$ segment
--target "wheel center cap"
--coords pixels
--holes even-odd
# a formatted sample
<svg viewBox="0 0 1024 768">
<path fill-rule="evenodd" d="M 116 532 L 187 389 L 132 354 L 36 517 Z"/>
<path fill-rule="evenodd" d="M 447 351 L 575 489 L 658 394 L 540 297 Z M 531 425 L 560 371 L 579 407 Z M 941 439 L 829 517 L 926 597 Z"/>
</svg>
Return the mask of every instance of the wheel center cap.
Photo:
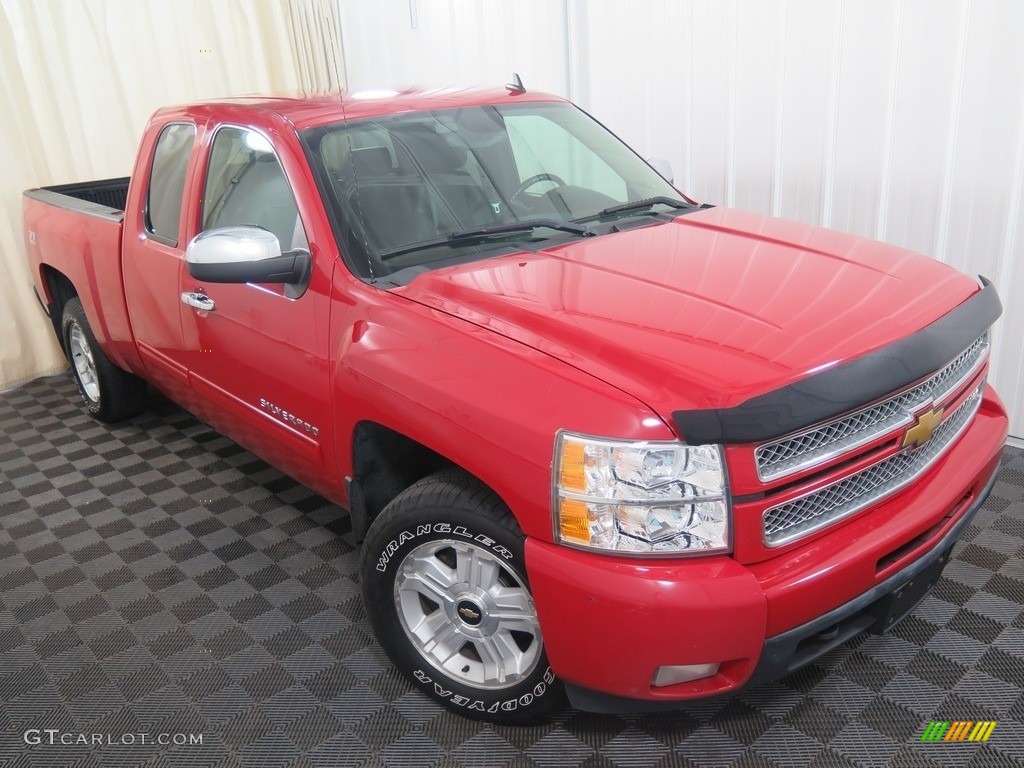
<svg viewBox="0 0 1024 768">
<path fill-rule="evenodd" d="M 471 626 L 478 626 L 481 622 L 483 614 L 481 608 L 475 603 L 469 600 L 462 600 L 457 605 L 456 609 L 459 616 L 465 623 Z"/>
</svg>

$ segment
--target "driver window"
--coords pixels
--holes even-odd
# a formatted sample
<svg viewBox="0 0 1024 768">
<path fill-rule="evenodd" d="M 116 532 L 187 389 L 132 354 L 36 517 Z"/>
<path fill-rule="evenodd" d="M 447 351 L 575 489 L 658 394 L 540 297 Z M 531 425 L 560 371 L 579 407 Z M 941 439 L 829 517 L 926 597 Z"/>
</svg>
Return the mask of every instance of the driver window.
<svg viewBox="0 0 1024 768">
<path fill-rule="evenodd" d="M 217 132 L 211 150 L 202 205 L 202 230 L 234 225 L 250 225 L 262 227 L 277 235 L 282 252 L 309 248 L 294 197 L 279 161 L 267 139 L 257 132 L 235 127 L 224 127 Z"/>
<path fill-rule="evenodd" d="M 560 125 L 543 116 L 534 114 L 522 115 L 506 114 L 505 123 L 521 183 L 536 176 L 548 174 L 555 176 L 557 180 L 541 179 L 530 185 L 530 191 L 537 193 L 545 192 L 562 183 L 566 186 L 592 190 L 620 203 L 627 199 L 626 183 L 615 171 L 579 139 Z"/>
</svg>

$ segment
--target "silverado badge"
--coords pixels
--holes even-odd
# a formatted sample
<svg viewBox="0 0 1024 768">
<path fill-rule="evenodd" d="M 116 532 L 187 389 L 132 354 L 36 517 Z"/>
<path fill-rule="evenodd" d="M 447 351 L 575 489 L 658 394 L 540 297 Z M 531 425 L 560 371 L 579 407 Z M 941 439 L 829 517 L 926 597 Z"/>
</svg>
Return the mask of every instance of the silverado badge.
<svg viewBox="0 0 1024 768">
<path fill-rule="evenodd" d="M 260 398 L 260 407 L 284 422 L 295 426 L 316 437 L 319 433 L 319 428 L 305 421 L 265 399 L 266 398 Z"/>
</svg>

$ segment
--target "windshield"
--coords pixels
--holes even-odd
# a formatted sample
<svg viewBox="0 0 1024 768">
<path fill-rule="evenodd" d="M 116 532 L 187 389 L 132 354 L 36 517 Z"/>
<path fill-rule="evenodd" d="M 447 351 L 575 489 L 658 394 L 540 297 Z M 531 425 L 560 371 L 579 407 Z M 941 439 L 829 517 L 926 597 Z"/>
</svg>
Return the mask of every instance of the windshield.
<svg viewBox="0 0 1024 768">
<path fill-rule="evenodd" d="M 681 194 L 611 133 L 579 109 L 568 103 L 524 103 L 401 114 L 326 126 L 303 133 L 306 150 L 322 181 L 347 262 L 362 277 L 378 278 L 412 267 L 438 266 L 455 258 L 472 258 L 610 231 L 599 227 L 603 218 L 678 212 L 688 206 Z"/>
</svg>

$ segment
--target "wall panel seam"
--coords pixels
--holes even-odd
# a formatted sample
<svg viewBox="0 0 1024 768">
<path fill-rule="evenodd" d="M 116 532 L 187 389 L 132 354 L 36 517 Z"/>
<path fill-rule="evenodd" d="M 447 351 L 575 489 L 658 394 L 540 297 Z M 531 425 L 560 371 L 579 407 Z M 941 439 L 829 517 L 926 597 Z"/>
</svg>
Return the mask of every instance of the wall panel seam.
<svg viewBox="0 0 1024 768">
<path fill-rule="evenodd" d="M 827 126 L 825 154 L 825 166 L 823 170 L 823 190 L 819 219 L 825 227 L 831 226 L 833 215 L 835 172 L 837 160 L 838 128 L 838 119 L 845 19 L 846 1 L 842 0 L 839 5 L 835 24 L 832 31 L 834 54 L 830 62 L 831 75 L 829 85 L 829 94 L 826 121 Z"/>
<path fill-rule="evenodd" d="M 942 198 L 938 226 L 938 234 L 935 257 L 948 264 L 952 255 L 948 252 L 951 209 L 953 196 L 953 179 L 959 151 L 961 112 L 966 76 L 966 66 L 970 12 L 970 0 L 966 0 L 962 5 L 956 63 L 956 85 L 950 104 L 951 119 L 947 139 L 947 152 L 942 185 Z"/>
<path fill-rule="evenodd" d="M 884 139 L 883 166 L 881 170 L 881 181 L 878 205 L 878 215 L 876 229 L 876 240 L 885 241 L 888 224 L 888 209 L 891 192 L 894 140 L 902 56 L 902 40 L 905 10 L 905 3 L 901 0 L 898 6 L 896 27 L 893 34 L 892 73 L 888 110 Z"/>
<path fill-rule="evenodd" d="M 783 141 L 785 108 L 786 48 L 789 6 L 787 0 L 782 0 L 779 10 L 779 20 L 777 26 L 777 52 L 775 86 L 774 140 L 772 170 L 772 186 L 770 208 L 772 216 L 780 216 L 782 211 L 782 178 L 784 145 Z"/>
</svg>

